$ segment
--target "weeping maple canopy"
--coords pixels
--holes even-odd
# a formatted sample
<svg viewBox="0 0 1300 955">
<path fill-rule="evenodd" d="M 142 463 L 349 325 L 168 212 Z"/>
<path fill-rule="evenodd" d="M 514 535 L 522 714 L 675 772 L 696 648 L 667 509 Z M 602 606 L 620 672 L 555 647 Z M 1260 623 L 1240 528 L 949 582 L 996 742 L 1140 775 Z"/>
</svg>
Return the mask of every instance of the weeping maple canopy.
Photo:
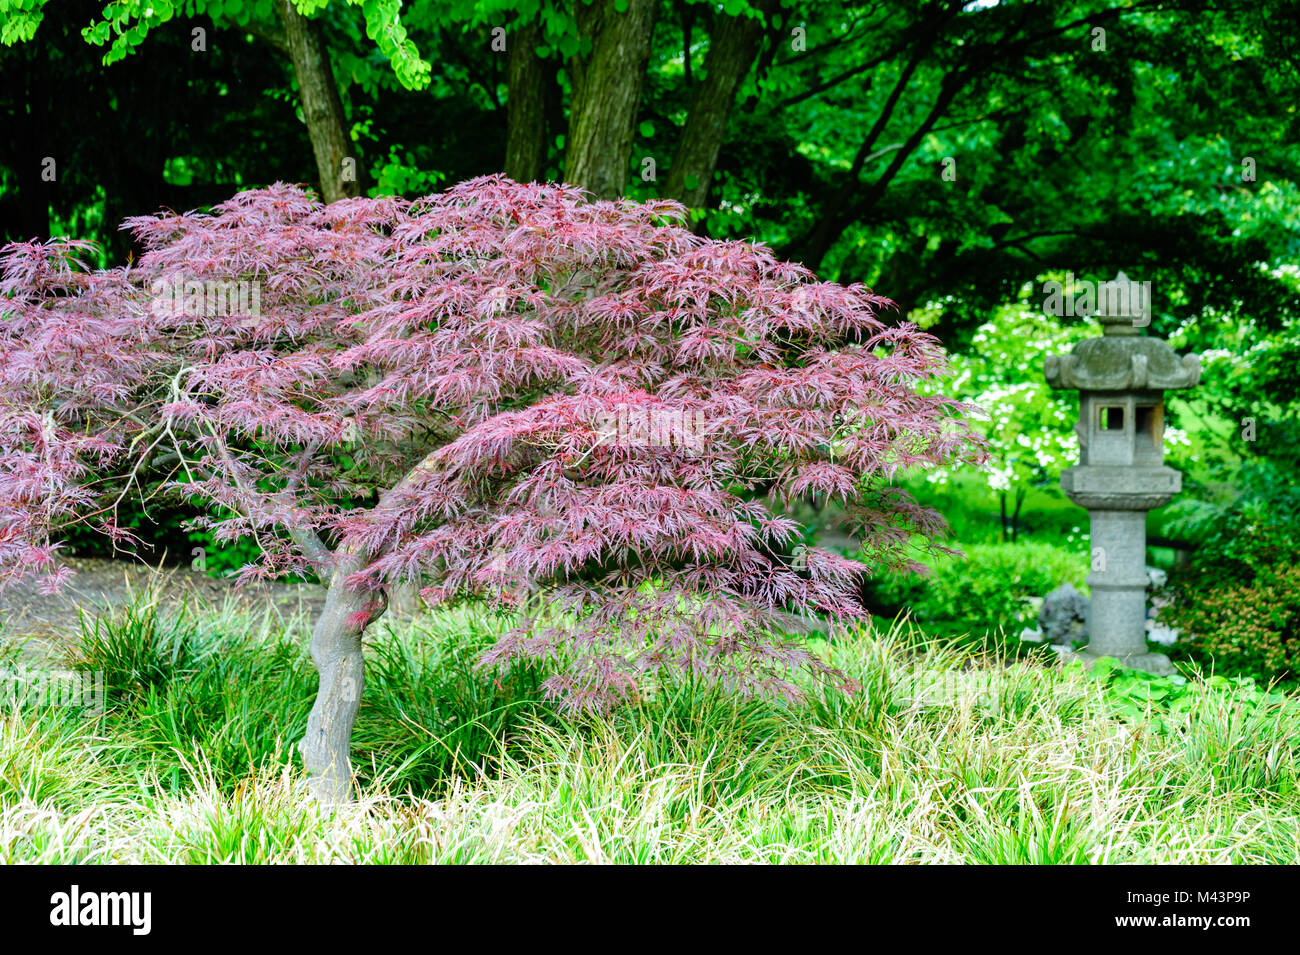
<svg viewBox="0 0 1300 955">
<path fill-rule="evenodd" d="M 599 705 L 630 691 L 641 675 L 666 668 L 721 680 L 737 690 L 797 694 L 789 676 L 799 667 L 830 676 L 818 657 L 787 636 L 789 613 L 850 622 L 865 616 L 856 596 L 861 574 L 907 566 L 907 543 L 917 532 L 936 549 L 945 523 L 890 484 L 901 471 L 981 457 L 959 404 L 917 387 L 946 369 L 939 342 L 910 324 L 881 321 L 887 301 L 861 286 L 831 284 L 751 243 L 703 240 L 682 227 L 686 210 L 673 202 L 590 202 L 576 187 L 515 183 L 493 175 L 414 201 L 391 197 L 320 203 L 302 189 L 284 184 L 241 193 L 209 212 L 138 217 L 125 224 L 147 251 L 127 268 L 88 269 L 82 242 L 11 243 L 0 256 L 0 577 L 38 573 L 54 588 L 69 574 L 59 561 L 59 535 L 79 524 L 131 542 L 113 516 L 121 500 L 169 488 L 200 504 L 218 542 L 254 536 L 262 549 L 244 579 L 314 571 L 324 582 L 376 595 L 350 622 L 359 632 L 382 610 L 385 589 L 415 579 L 431 604 L 473 598 L 524 612 L 485 662 L 554 656 L 565 664 L 545 689 L 571 706 Z M 810 546 L 786 505 L 811 495 L 838 504 L 864 545 L 861 562 Z"/>
</svg>

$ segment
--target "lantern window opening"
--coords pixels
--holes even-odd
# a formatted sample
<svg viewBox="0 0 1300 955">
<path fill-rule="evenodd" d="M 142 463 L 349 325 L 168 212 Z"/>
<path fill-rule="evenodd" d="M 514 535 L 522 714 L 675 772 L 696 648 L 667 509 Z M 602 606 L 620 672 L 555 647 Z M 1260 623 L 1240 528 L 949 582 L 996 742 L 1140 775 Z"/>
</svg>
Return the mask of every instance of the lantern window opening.
<svg viewBox="0 0 1300 955">
<path fill-rule="evenodd" d="M 1098 427 L 1100 431 L 1120 431 L 1124 430 L 1125 417 L 1123 405 L 1104 405 L 1099 408 Z"/>
<path fill-rule="evenodd" d="M 1134 421 L 1136 437 L 1142 446 L 1158 446 L 1162 437 L 1162 411 L 1161 406 L 1154 404 L 1138 404 L 1135 409 Z"/>
</svg>

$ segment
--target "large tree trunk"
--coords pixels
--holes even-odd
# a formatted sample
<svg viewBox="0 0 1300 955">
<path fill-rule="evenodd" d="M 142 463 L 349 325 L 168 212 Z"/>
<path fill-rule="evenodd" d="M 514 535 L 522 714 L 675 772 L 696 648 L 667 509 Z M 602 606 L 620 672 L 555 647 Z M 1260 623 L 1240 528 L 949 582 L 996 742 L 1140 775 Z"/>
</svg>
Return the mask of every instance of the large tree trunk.
<svg viewBox="0 0 1300 955">
<path fill-rule="evenodd" d="M 508 177 L 519 182 L 532 182 L 542 178 L 546 154 L 546 103 L 545 86 L 548 73 L 545 62 L 535 52 L 542 39 L 540 23 L 533 21 L 520 28 L 510 39 L 507 69 L 507 145 L 504 171 Z"/>
<path fill-rule="evenodd" d="M 310 651 L 319 676 L 319 688 L 300 747 L 304 765 L 310 774 L 312 792 L 325 804 L 339 804 L 351 801 L 355 792 L 350 756 L 351 738 L 360 702 L 364 680 L 361 636 L 367 626 L 385 612 L 383 593 L 361 591 L 346 585 L 346 575 L 356 568 L 346 562 L 332 574 L 323 610 L 313 626 Z"/>
<path fill-rule="evenodd" d="M 285 41 L 298 83 L 300 102 L 315 156 L 323 200 L 328 203 L 360 195 L 360 166 L 347 134 L 345 116 L 318 24 L 301 15 L 291 0 L 277 0 L 276 8 L 284 29 Z"/>
<path fill-rule="evenodd" d="M 593 37 L 593 48 L 587 62 L 573 61 L 574 90 L 566 149 L 565 180 L 589 190 L 599 199 L 619 198 L 625 193 L 641 91 L 649 57 L 656 0 L 627 0 L 626 12 L 616 12 L 616 0 L 597 0 L 591 7 L 578 8 L 579 26 L 583 35 Z"/>
<path fill-rule="evenodd" d="M 704 206 L 720 150 L 726 138 L 729 119 L 737 90 L 750 68 L 761 46 L 764 24 L 753 17 L 720 15 L 716 19 L 704 65 L 705 79 L 697 85 L 664 191 L 667 196 L 677 199 L 693 209 Z M 778 6 L 778 0 L 758 0 L 753 4 L 768 20 Z M 693 185 L 687 186 L 688 178 L 693 180 Z"/>
</svg>

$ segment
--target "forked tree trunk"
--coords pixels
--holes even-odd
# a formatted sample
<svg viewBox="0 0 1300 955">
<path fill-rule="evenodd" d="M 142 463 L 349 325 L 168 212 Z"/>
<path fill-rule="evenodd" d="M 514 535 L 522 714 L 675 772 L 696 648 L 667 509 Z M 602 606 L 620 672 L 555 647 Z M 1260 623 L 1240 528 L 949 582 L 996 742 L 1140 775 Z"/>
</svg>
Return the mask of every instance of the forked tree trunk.
<svg viewBox="0 0 1300 955">
<path fill-rule="evenodd" d="M 350 587 L 345 583 L 346 571 L 335 571 L 327 592 L 325 606 L 313 626 L 310 649 L 319 677 L 319 688 L 300 747 L 304 765 L 310 774 L 312 792 L 323 802 L 336 805 L 350 801 L 355 793 L 350 756 L 351 737 L 360 703 L 364 680 L 361 636 L 367 626 L 385 612 L 382 596 Z"/>
<path fill-rule="evenodd" d="M 704 66 L 706 76 L 696 87 L 664 190 L 666 196 L 677 199 L 692 209 L 704 207 L 721 148 L 726 139 L 729 120 L 738 88 L 748 73 L 759 51 L 763 37 L 764 23 L 752 17 L 720 14 L 716 17 Z M 779 5 L 778 0 L 751 0 L 751 5 L 764 14 L 767 23 Z"/>
</svg>

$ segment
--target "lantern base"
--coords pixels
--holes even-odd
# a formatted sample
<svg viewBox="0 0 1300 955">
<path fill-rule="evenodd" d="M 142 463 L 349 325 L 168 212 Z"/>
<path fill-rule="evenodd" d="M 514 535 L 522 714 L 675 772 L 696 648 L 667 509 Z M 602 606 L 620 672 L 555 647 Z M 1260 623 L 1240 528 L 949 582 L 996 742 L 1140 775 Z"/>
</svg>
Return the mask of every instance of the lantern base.
<svg viewBox="0 0 1300 955">
<path fill-rule="evenodd" d="M 1117 661 L 1120 665 L 1159 676 L 1173 675 L 1175 670 L 1169 658 L 1164 654 L 1152 652 L 1135 653 L 1122 658 L 1089 650 L 1085 648 L 1065 655 L 1066 661 L 1078 660 L 1090 669 L 1097 660 L 1105 658 Z"/>
</svg>

